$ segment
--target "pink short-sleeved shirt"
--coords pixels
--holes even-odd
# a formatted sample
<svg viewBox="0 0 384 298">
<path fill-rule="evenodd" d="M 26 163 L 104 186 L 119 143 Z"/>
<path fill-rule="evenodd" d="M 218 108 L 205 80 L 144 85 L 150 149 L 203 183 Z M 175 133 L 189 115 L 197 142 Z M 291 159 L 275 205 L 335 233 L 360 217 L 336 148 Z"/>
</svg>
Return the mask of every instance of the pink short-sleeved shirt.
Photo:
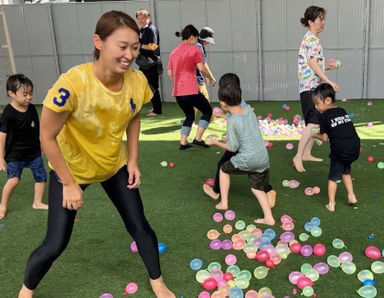
<svg viewBox="0 0 384 298">
<path fill-rule="evenodd" d="M 176 49 L 171 52 L 169 62 L 168 69 L 173 72 L 174 81 L 173 96 L 181 96 L 198 94 L 199 90 L 197 79 L 196 68 L 197 70 L 197 64 L 201 63 L 204 64 L 204 59 L 202 54 L 199 48 L 195 46 L 184 43 L 181 43 Z"/>
</svg>

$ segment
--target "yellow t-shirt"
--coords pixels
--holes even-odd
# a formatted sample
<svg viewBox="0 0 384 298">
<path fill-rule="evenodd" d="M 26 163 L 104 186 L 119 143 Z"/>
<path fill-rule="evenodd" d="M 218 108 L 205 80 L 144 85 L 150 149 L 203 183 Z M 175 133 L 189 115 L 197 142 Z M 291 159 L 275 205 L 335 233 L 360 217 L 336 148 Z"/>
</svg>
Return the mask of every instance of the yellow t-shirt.
<svg viewBox="0 0 384 298">
<path fill-rule="evenodd" d="M 76 182 L 80 184 L 86 184 L 104 181 L 113 176 L 121 167 L 127 163 L 127 150 L 123 142 L 123 136 L 132 118 L 138 114 L 144 104 L 152 98 L 153 94 L 144 75 L 139 71 L 130 68 L 124 75 L 124 83 L 122 89 L 118 92 L 113 92 L 103 85 L 94 74 L 94 63 L 87 63 L 75 67 L 63 74 L 49 91 L 44 101 L 44 106 L 57 113 L 68 112 L 69 116 L 63 128 L 57 138 L 60 147 L 69 168 Z"/>
</svg>

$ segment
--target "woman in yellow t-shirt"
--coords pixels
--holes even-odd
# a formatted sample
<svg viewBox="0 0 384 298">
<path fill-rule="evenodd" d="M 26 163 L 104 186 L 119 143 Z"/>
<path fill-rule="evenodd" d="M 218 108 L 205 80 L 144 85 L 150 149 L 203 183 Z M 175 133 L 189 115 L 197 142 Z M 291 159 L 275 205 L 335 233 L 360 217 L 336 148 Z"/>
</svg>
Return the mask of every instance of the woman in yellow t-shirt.
<svg viewBox="0 0 384 298">
<path fill-rule="evenodd" d="M 96 62 L 76 66 L 60 77 L 45 98 L 41 119 L 41 140 L 51 168 L 49 187 L 49 203 L 48 230 L 43 244 L 33 252 L 29 259 L 26 270 L 24 284 L 19 294 L 19 298 L 32 297 L 35 289 L 52 264 L 62 253 L 69 242 L 76 214 L 83 204 L 83 192 L 88 185 L 99 182 L 121 215 L 127 230 L 135 240 L 140 254 L 147 269 L 153 291 L 157 297 L 176 297 L 165 285 L 161 276 L 157 238 L 145 217 L 139 191 L 140 173 L 138 166 L 138 149 L 140 126 L 140 110 L 153 96 L 146 79 L 142 73 L 130 67 L 139 53 L 139 30 L 134 20 L 124 12 L 111 11 L 104 14 L 98 21 L 93 39 L 95 47 L 94 55 Z M 122 140 L 125 131 L 127 136 L 128 151 Z"/>
</svg>

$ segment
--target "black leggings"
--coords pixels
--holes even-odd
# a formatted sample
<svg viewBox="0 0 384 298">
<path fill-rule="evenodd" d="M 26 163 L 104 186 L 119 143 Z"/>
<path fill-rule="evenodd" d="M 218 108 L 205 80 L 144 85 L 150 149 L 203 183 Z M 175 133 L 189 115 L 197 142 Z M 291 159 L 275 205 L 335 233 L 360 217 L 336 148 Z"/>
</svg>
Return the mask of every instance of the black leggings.
<svg viewBox="0 0 384 298">
<path fill-rule="evenodd" d="M 127 166 L 124 166 L 111 178 L 101 184 L 122 218 L 127 230 L 136 242 L 141 257 L 147 269 L 149 275 L 151 279 L 158 279 L 161 275 L 157 239 L 155 234 L 144 216 L 143 206 L 138 189 L 131 190 L 127 188 L 128 178 Z M 24 283 L 28 289 L 34 290 L 50 268 L 52 264 L 61 254 L 65 249 L 71 237 L 74 222 L 77 212 L 62 207 L 62 192 L 63 188 L 57 177 L 55 172 L 51 170 L 49 182 L 49 199 L 48 222 L 47 233 L 42 245 L 35 250 L 31 255 L 27 264 Z M 82 185 L 83 190 L 89 185 Z"/>
<path fill-rule="evenodd" d="M 204 96 L 199 92 L 198 94 L 182 96 L 176 96 L 177 103 L 183 111 L 186 117 L 185 122 L 184 120 L 183 126 L 187 127 L 191 127 L 195 119 L 195 112 L 194 107 L 201 111 L 202 115 L 201 120 L 205 120 L 208 124 L 210 122 L 212 115 L 212 108 L 210 104 Z"/>
</svg>

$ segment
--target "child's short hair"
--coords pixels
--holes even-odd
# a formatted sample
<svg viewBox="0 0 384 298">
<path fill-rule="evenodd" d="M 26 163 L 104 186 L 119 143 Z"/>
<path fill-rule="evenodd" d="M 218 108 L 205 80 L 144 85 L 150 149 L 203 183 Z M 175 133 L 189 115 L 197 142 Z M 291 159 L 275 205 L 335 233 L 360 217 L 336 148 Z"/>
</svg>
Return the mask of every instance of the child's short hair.
<svg viewBox="0 0 384 298">
<path fill-rule="evenodd" d="M 223 102 L 229 106 L 237 106 L 241 104 L 242 98 L 242 93 L 241 89 L 239 85 L 234 83 L 229 83 L 220 87 L 218 92 L 218 96 L 219 100 Z"/>
<path fill-rule="evenodd" d="M 6 84 L 6 88 L 7 94 L 9 90 L 10 91 L 14 93 L 15 93 L 22 87 L 31 88 L 33 91 L 33 84 L 31 80 L 29 78 L 22 74 L 14 74 L 16 75 L 11 75 L 7 80 Z"/>
<path fill-rule="evenodd" d="M 221 87 L 229 83 L 233 83 L 238 85 L 239 87 L 240 85 L 240 80 L 236 73 L 225 73 L 224 76 L 223 74 L 219 80 L 219 87 Z"/>
<path fill-rule="evenodd" d="M 326 83 L 322 83 L 318 86 L 317 86 L 313 92 L 312 97 L 314 99 L 319 99 L 324 102 L 327 97 L 330 97 L 333 103 L 335 102 L 335 92 L 333 88 L 330 84 Z"/>
</svg>

